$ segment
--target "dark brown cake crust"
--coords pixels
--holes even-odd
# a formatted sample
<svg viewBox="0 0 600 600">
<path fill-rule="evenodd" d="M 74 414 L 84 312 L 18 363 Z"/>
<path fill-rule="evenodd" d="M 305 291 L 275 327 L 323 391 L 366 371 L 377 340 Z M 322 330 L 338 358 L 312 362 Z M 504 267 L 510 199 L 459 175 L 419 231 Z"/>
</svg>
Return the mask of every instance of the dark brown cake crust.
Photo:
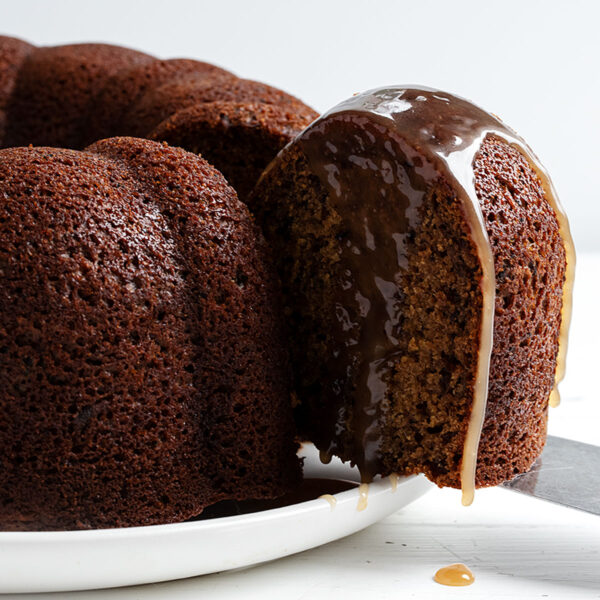
<svg viewBox="0 0 600 600">
<path fill-rule="evenodd" d="M 199 80 L 205 79 L 212 79 L 237 78 L 233 74 L 217 66 L 203 62 L 189 59 L 152 60 L 146 64 L 120 71 L 108 80 L 95 100 L 95 107 L 90 113 L 88 125 L 88 138 L 90 143 L 96 140 L 117 135 L 135 135 L 137 124 L 133 123 L 127 119 L 127 111 L 138 102 L 147 92 L 160 86 L 171 80 L 193 75 Z"/>
<path fill-rule="evenodd" d="M 129 49 L 102 44 L 78 44 L 72 45 L 38 48 L 31 52 L 20 67 L 8 108 L 6 136 L 2 143 L 3 148 L 29 145 L 74 148 L 82 148 L 85 141 L 86 123 L 95 98 L 112 75 L 121 70 L 136 65 L 143 65 L 153 59 L 148 55 Z"/>
<path fill-rule="evenodd" d="M 194 152 L 209 150 L 218 162 L 215 166 L 242 187 L 238 191 L 243 200 L 254 185 L 261 171 L 280 149 L 318 115 L 313 110 L 291 95 L 262 83 L 241 79 L 221 68 L 204 62 L 186 59 L 160 60 L 145 54 L 117 46 L 90 44 L 36 48 L 19 40 L 0 36 L 0 147 L 35 145 L 81 149 L 99 139 L 117 136 L 135 136 L 162 141 L 160 131 L 167 135 L 169 143 Z M 219 142 L 212 136 L 223 130 L 222 124 L 228 119 L 233 125 Z M 202 105 L 216 102 L 220 104 L 205 110 Z M 206 115 L 207 123 L 200 123 L 201 115 Z M 221 125 L 214 120 L 218 111 Z M 188 126 L 185 115 L 193 117 Z M 162 121 L 176 119 L 165 126 Z"/>
<path fill-rule="evenodd" d="M 289 367 L 282 339 L 278 293 L 259 232 L 223 178 L 205 162 L 179 150 L 130 138 L 100 141 L 83 153 L 46 148 L 5 150 L 0 153 L 0 214 L 0 276 L 9 278 L 0 293 L 0 404 L 6 419 L 0 428 L 0 447 L 7 449 L 0 463 L 0 529 L 30 529 L 107 527 L 177 521 L 198 514 L 203 507 L 224 498 L 273 497 L 288 491 L 299 477 L 289 405 Z M 298 100 L 270 86 L 243 80 L 216 66 L 188 59 L 162 60 L 122 47 L 91 44 L 38 48 L 12 38 L 0 37 L 0 147 L 39 145 L 81 149 L 101 137 L 136 134 L 160 139 L 163 130 L 175 144 L 202 152 L 207 148 L 244 191 L 250 189 L 264 166 L 316 114 Z M 218 147 L 216 138 L 228 118 L 233 125 Z"/>
<path fill-rule="evenodd" d="M 203 103 L 219 101 L 260 103 L 278 105 L 289 109 L 306 110 L 306 107 L 295 98 L 275 88 L 259 82 L 227 77 L 221 78 L 208 78 L 189 75 L 169 82 L 146 93 L 129 111 L 126 120 L 134 129 L 131 134 L 143 138 L 163 121 L 180 110 Z"/>
<path fill-rule="evenodd" d="M 475 184 L 493 251 L 497 284 L 494 329 L 494 343 L 491 361 L 487 409 L 480 445 L 478 465 L 478 485 L 492 485 L 528 470 L 543 448 L 546 438 L 548 411 L 548 398 L 553 387 L 565 274 L 565 250 L 554 212 L 548 204 L 539 178 L 526 158 L 516 149 L 500 140 L 489 138 L 484 143 L 474 162 Z"/>
<path fill-rule="evenodd" d="M 149 141 L 121 138 L 102 141 L 83 152 L 42 148 L 0 150 L 0 448 L 0 529 L 11 530 L 113 527 L 173 522 L 198 515 L 205 506 L 225 498 L 274 497 L 287 491 L 301 475 L 293 441 L 285 349 L 282 342 L 276 284 L 265 260 L 265 246 L 245 207 L 218 172 L 193 154 Z"/>
<path fill-rule="evenodd" d="M 21 40 L 4 36 L 0 36 L 0 148 L 2 145 L 2 141 L 5 137 L 6 117 L 6 112 L 9 101 L 12 95 L 17 76 L 23 62 L 30 52 L 34 50 L 33 46 Z"/>
<path fill-rule="evenodd" d="M 292 108 L 258 102 L 215 101 L 195 105 L 177 112 L 163 122 L 148 135 L 148 139 L 163 140 L 173 145 L 178 145 L 202 156 L 221 171 L 236 190 L 240 198 L 245 201 L 261 174 L 273 157 L 318 115 L 307 107 Z"/>
</svg>

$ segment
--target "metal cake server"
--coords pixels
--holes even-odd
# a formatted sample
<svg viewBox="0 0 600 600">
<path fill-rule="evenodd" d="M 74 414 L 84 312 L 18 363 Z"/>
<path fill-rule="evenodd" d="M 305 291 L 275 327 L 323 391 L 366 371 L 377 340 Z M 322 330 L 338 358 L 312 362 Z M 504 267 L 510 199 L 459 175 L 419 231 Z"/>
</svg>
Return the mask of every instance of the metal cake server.
<svg viewBox="0 0 600 600">
<path fill-rule="evenodd" d="M 519 475 L 512 480 L 503 484 L 503 487 L 535 497 L 595 514 L 600 516 L 600 447 L 553 436 L 548 436 L 545 448 L 541 456 L 534 464 L 529 472 Z"/>
</svg>

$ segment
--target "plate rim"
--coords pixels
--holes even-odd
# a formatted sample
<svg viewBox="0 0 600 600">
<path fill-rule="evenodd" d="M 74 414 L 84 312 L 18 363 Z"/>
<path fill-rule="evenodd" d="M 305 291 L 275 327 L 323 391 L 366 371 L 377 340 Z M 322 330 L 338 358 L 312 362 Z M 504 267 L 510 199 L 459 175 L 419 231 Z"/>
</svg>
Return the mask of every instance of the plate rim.
<svg viewBox="0 0 600 600">
<path fill-rule="evenodd" d="M 164 534 L 172 532 L 182 532 L 186 530 L 207 529 L 219 529 L 223 527 L 234 526 L 239 523 L 247 523 L 251 524 L 256 521 L 265 521 L 277 519 L 287 512 L 298 514 L 315 510 L 317 503 L 327 502 L 322 508 L 327 508 L 328 502 L 322 498 L 318 497 L 313 499 L 295 503 L 280 507 L 238 515 L 233 515 L 202 520 L 173 523 L 131 526 L 130 527 L 72 530 L 38 531 L 0 531 L 0 543 L 11 540 L 32 541 L 27 538 L 40 538 L 50 541 L 66 541 L 61 538 L 110 537 L 125 537 L 149 534 Z M 393 487 L 389 476 L 382 478 L 378 478 L 369 483 L 368 498 L 388 491 L 389 487 Z M 358 493 L 358 481 L 357 487 L 333 494 L 339 504 L 346 503 Z M 422 475 L 411 475 L 409 476 L 398 476 L 397 487 Z M 323 477 L 314 477 L 318 479 L 327 479 Z M 391 494 L 396 493 L 393 488 Z M 330 505 L 328 509 L 333 510 Z"/>
<path fill-rule="evenodd" d="M 337 460 L 331 465 L 322 464 L 313 448 L 304 448 L 306 460 L 305 477 L 353 481 L 357 486 L 333 494 L 337 501 L 333 507 L 326 498 L 317 498 L 262 511 L 203 520 L 110 529 L 0 532 L 0 593 L 66 592 L 135 586 L 168 581 L 251 567 L 318 547 L 358 532 L 413 502 L 432 488 L 433 484 L 422 475 L 400 477 L 396 484 L 390 477 L 379 477 L 370 483 L 366 510 L 359 511 L 359 479 L 357 470 Z M 31 564 L 37 564 L 34 576 L 31 569 Z"/>
</svg>

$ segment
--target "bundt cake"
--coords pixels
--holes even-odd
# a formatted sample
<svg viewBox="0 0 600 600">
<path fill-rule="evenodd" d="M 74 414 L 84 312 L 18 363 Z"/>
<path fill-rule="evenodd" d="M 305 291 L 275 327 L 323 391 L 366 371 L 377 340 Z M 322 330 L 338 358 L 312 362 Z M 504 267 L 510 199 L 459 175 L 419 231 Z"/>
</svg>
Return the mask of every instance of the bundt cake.
<svg viewBox="0 0 600 600">
<path fill-rule="evenodd" d="M 333 453 L 358 465 L 365 482 L 376 475 L 426 473 L 436 484 L 463 488 L 463 502 L 470 503 L 475 486 L 494 485 L 528 469 L 544 445 L 549 401 L 564 370 L 574 259 L 568 225 L 548 176 L 526 144 L 496 118 L 456 96 L 425 88 L 384 88 L 357 95 L 320 117 L 296 98 L 265 84 L 244 80 L 214 65 L 186 59 L 162 60 L 128 49 L 99 44 L 38 48 L 14 38 L 0 37 L 0 244 L 0 528 L 12 530 L 106 527 L 172 522 L 188 518 L 221 499 L 269 498 L 283 494 L 299 481 L 288 373 L 292 368 L 296 425 L 302 437 L 314 441 L 326 461 Z M 212 163 L 251 209 L 271 244 L 268 250 L 248 211 Z M 285 299 L 268 264 L 275 260 Z"/>
<path fill-rule="evenodd" d="M 264 242 L 246 209 L 218 171 L 196 155 L 149 140 L 116 138 L 101 141 L 84 150 L 33 148 L 0 149 L 0 530 L 99 528 L 175 522 L 200 514 L 204 507 L 222 499 L 274 498 L 289 490 L 300 478 L 289 398 L 288 360 L 282 333 L 277 285 L 267 262 Z"/>
<path fill-rule="evenodd" d="M 550 180 L 527 145 L 501 121 L 463 99 L 432 89 L 395 87 L 368 91 L 343 102 L 308 127 L 271 162 L 248 201 L 272 246 L 284 290 L 297 397 L 296 418 L 302 434 L 316 443 L 326 460 L 332 453 L 357 464 L 366 482 L 376 474 L 425 472 L 436 484 L 463 488 L 463 503 L 471 502 L 474 487 L 498 484 L 529 468 L 544 446 L 549 398 L 563 372 L 574 258 L 569 229 Z"/>
<path fill-rule="evenodd" d="M 243 200 L 255 184 L 262 170 L 287 143 L 318 115 L 313 110 L 292 96 L 262 83 L 241 79 L 221 68 L 202 62 L 186 59 L 160 60 L 143 53 L 120 47 L 102 44 L 81 44 L 39 48 L 17 39 L 0 36 L 0 148 L 32 145 L 82 149 L 99 139 L 117 136 L 132 136 L 164 141 L 201 155 L 221 171 Z"/>
</svg>

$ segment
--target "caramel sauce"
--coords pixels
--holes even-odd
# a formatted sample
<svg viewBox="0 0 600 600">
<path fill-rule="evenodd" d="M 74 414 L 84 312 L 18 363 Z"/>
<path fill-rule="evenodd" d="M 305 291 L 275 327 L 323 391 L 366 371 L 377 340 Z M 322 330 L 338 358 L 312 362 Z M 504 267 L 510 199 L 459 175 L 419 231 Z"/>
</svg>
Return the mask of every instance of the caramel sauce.
<svg viewBox="0 0 600 600">
<path fill-rule="evenodd" d="M 368 497 L 369 485 L 366 483 L 361 483 L 358 490 L 359 492 L 359 498 L 357 506 L 357 511 L 362 511 L 366 509 L 368 505 Z"/>
<path fill-rule="evenodd" d="M 396 474 L 390 474 L 389 476 L 392 492 L 396 491 L 398 486 L 399 476 Z"/>
<path fill-rule="evenodd" d="M 332 454 L 329 452 L 324 450 L 320 450 L 319 453 L 320 462 L 324 464 L 328 464 L 331 462 L 332 458 Z"/>
<path fill-rule="evenodd" d="M 324 494 L 320 496 L 319 495 L 319 499 L 323 499 L 327 501 L 330 504 L 331 510 L 335 510 L 334 509 L 337 503 L 337 499 L 333 495 L 329 494 Z"/>
<path fill-rule="evenodd" d="M 555 408 L 560 405 L 560 396 L 558 385 L 564 378 L 566 371 L 566 358 L 568 346 L 568 338 L 572 314 L 572 300 L 574 283 L 576 259 L 575 250 L 568 220 L 559 199 L 551 179 L 533 152 L 529 150 L 532 164 L 541 182 L 545 192 L 545 197 L 554 210 L 565 249 L 566 259 L 565 280 L 563 286 L 563 294 L 561 312 L 561 322 L 555 373 L 554 385 L 549 398 L 549 406 Z"/>
<path fill-rule="evenodd" d="M 476 580 L 473 574 L 467 566 L 461 563 L 455 563 L 440 569 L 435 573 L 434 580 L 440 584 L 450 586 L 467 586 L 472 584 Z"/>
<path fill-rule="evenodd" d="M 348 237 L 341 241 L 341 259 L 347 267 L 347 280 L 342 283 L 336 315 L 340 329 L 333 334 L 338 343 L 338 350 L 327 367 L 333 378 L 323 386 L 329 389 L 326 405 L 331 413 L 324 418 L 323 441 L 334 439 L 329 449 L 336 454 L 340 432 L 351 431 L 354 446 L 351 459 L 359 467 L 363 481 L 370 481 L 380 470 L 381 427 L 389 380 L 398 356 L 397 338 L 400 319 L 398 312 L 398 279 L 407 262 L 403 239 L 418 225 L 418 209 L 431 185 L 442 176 L 451 184 L 457 195 L 478 254 L 481 270 L 482 313 L 472 406 L 467 428 L 461 465 L 462 503 L 468 505 L 473 501 L 478 447 L 485 414 L 493 338 L 495 295 L 495 276 L 493 255 L 474 183 L 473 162 L 486 136 L 498 137 L 519 150 L 536 171 L 544 187 L 546 199 L 555 211 L 566 252 L 567 264 L 563 294 L 562 317 L 554 388 L 550 401 L 554 405 L 558 396 L 557 385 L 564 375 L 574 269 L 574 251 L 568 223 L 548 175 L 525 142 L 497 118 L 461 98 L 434 89 L 395 87 L 372 90 L 355 96 L 333 108 L 305 130 L 298 139 L 313 171 L 328 192 L 329 200 L 344 207 L 340 212 Z M 385 203 L 390 217 L 384 222 L 377 218 L 377 203 Z M 347 411 L 344 400 L 350 395 L 353 399 L 352 412 Z M 353 365 L 355 376 L 349 376 L 348 363 Z"/>
</svg>

